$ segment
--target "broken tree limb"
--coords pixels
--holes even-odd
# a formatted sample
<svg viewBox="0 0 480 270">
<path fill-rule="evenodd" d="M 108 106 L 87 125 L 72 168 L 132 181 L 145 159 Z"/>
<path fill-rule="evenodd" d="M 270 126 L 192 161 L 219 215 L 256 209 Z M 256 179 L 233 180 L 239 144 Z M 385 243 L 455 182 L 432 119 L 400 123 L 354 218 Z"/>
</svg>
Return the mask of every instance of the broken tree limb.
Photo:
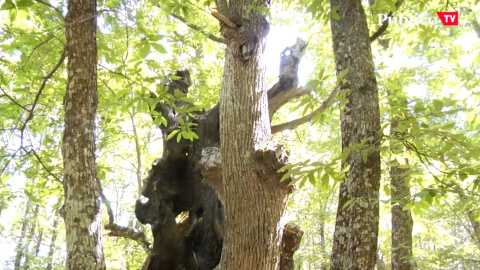
<svg viewBox="0 0 480 270">
<path fill-rule="evenodd" d="M 271 131 L 272 129 L 272 133 L 277 133 L 285 130 L 297 128 L 300 125 L 310 122 L 313 118 L 319 114 L 324 112 L 330 105 L 334 98 L 337 94 L 340 87 L 336 87 L 330 94 L 322 103 L 318 108 L 311 113 L 300 118 L 289 122 L 273 126 L 272 125 Z"/>
<path fill-rule="evenodd" d="M 302 88 L 297 88 L 298 84 L 298 67 L 307 47 L 307 43 L 301 39 L 297 39 L 295 44 L 284 49 L 280 55 L 279 80 L 267 93 L 269 102 L 269 115 L 271 120 L 273 114 L 285 104 L 294 99 L 309 93 Z"/>
<path fill-rule="evenodd" d="M 104 226 L 105 229 L 110 231 L 108 235 L 111 236 L 121 237 L 125 238 L 130 239 L 138 243 L 144 250 L 149 256 L 152 251 L 152 246 L 148 239 L 144 233 L 145 232 L 129 227 L 121 226 L 115 223 L 113 211 L 111 207 L 110 201 L 106 197 L 103 191 L 103 186 L 102 188 L 101 180 L 97 178 L 97 182 L 98 190 L 100 194 L 101 198 L 107 209 L 109 220 L 108 224 Z"/>
</svg>

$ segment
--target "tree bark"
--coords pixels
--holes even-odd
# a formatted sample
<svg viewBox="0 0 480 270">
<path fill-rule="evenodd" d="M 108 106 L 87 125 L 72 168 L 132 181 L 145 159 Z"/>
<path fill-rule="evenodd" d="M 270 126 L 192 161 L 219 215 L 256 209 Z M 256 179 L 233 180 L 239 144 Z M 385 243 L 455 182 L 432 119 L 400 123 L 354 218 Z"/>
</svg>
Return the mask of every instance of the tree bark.
<svg viewBox="0 0 480 270">
<path fill-rule="evenodd" d="M 63 213 L 66 229 L 67 255 L 66 269 L 73 269 L 92 270 L 105 269 L 101 232 L 101 201 L 97 185 L 95 155 L 95 126 L 94 122 L 98 100 L 97 91 L 97 70 L 96 19 L 96 0 L 68 0 L 68 13 L 66 17 L 66 36 L 68 52 L 68 77 L 66 94 L 64 99 L 65 125 L 62 151 L 64 164 L 64 180 L 65 203 Z"/>
<path fill-rule="evenodd" d="M 31 201 L 29 199 L 26 203 L 25 213 L 24 213 L 20 235 L 20 236 L 17 242 L 16 253 L 14 264 L 14 270 L 19 270 L 21 266 L 21 262 L 22 258 L 24 255 L 24 242 L 26 235 L 29 218 L 31 205 Z"/>
<path fill-rule="evenodd" d="M 340 191 L 331 261 L 331 270 L 374 269 L 376 263 L 379 213 L 379 206 L 378 202 L 379 194 L 380 166 L 379 144 L 380 140 L 380 123 L 378 93 L 369 39 L 369 33 L 364 10 L 360 0 L 331 0 L 332 15 L 331 26 L 336 67 L 337 74 L 348 71 L 341 85 L 341 93 L 345 95 L 347 99 L 341 114 L 342 151 L 347 156 L 341 167 L 347 170 L 344 181 L 340 186 Z M 339 18 L 335 18 L 338 13 Z"/>
<path fill-rule="evenodd" d="M 37 225 L 37 220 L 40 207 L 40 205 L 36 205 L 34 209 L 32 217 L 28 219 L 32 221 L 29 233 L 26 240 L 24 251 L 25 261 L 23 267 L 24 269 L 28 269 L 31 267 L 29 266 L 31 254 L 30 253 L 30 244 L 35 235 L 35 233 Z M 42 237 L 41 233 L 40 235 L 40 239 Z"/>
<path fill-rule="evenodd" d="M 266 150 L 271 136 L 266 85 L 264 53 L 266 37 L 269 30 L 269 24 L 259 11 L 246 12 L 250 6 L 268 6 L 267 1 L 246 1 L 229 1 L 228 14 L 222 14 L 237 26 L 233 27 L 222 23 L 221 32 L 227 42 L 224 73 L 220 103 L 220 124 L 221 158 L 223 177 L 223 201 L 225 209 L 225 234 L 221 264 L 223 270 L 278 269 L 282 231 L 278 224 L 284 212 L 288 190 L 281 185 L 275 169 L 268 166 L 271 157 Z"/>
<path fill-rule="evenodd" d="M 49 250 L 48 255 L 48 263 L 46 269 L 47 270 L 52 270 L 53 262 L 54 261 L 55 245 L 58 232 L 58 210 L 56 210 L 54 216 L 54 221 L 51 232 L 52 234 L 50 242 Z"/>
<path fill-rule="evenodd" d="M 413 221 L 410 210 L 403 211 L 403 208 L 409 200 L 411 196 L 410 188 L 408 184 L 409 170 L 408 168 L 400 168 L 398 162 L 390 167 L 391 191 L 391 204 L 392 224 L 391 239 L 392 243 L 391 252 L 391 270 L 411 270 L 415 268 L 415 264 L 412 260 L 412 237 Z M 394 118 L 392 121 L 390 131 L 390 136 L 396 136 L 398 132 L 398 119 Z M 393 152 L 397 152 L 396 146 L 391 146 Z"/>
<path fill-rule="evenodd" d="M 249 129 L 247 133 L 237 138 L 234 150 L 241 149 L 239 153 L 229 152 L 225 149 L 220 150 L 220 106 L 216 106 L 206 112 L 191 112 L 188 118 L 183 114 L 177 112 L 175 108 L 190 108 L 194 105 L 176 98 L 174 106 L 161 102 L 153 108 L 166 119 L 167 125 L 161 125 L 164 149 L 162 158 L 155 160 L 147 177 L 144 181 L 142 195 L 148 200 L 135 202 L 135 215 L 142 224 L 150 224 L 154 238 L 153 250 L 142 269 L 150 270 L 193 269 L 208 270 L 217 269 L 224 245 L 225 227 L 224 208 L 222 202 L 229 202 L 223 184 L 224 175 L 221 151 L 227 151 L 227 157 L 238 155 L 234 161 L 242 163 L 238 170 L 253 170 L 247 175 L 252 181 L 252 190 L 248 190 L 248 183 L 242 179 L 241 191 L 261 204 L 252 208 L 244 207 L 246 197 L 231 206 L 238 217 L 232 218 L 230 225 L 243 222 L 240 235 L 231 235 L 230 239 L 240 236 L 241 240 L 231 240 L 229 248 L 239 253 L 234 259 L 245 265 L 227 265 L 221 269 L 275 269 L 278 265 L 280 253 L 278 230 L 283 230 L 277 224 L 284 208 L 284 200 L 291 189 L 280 185 L 279 180 L 282 175 L 275 172 L 286 163 L 286 157 L 279 146 L 260 148 L 260 142 L 267 142 L 269 138 L 269 126 L 264 127 L 265 122 L 269 125 L 268 111 L 269 107 L 274 111 L 298 94 L 289 93 L 291 90 L 296 93 L 297 67 L 306 46 L 305 42 L 298 41 L 295 45 L 287 48 L 292 53 L 281 56 L 285 63 L 278 82 L 269 92 L 269 101 L 277 105 L 267 103 L 262 70 L 259 59 L 263 47 L 264 31 L 259 37 L 249 27 L 249 23 L 257 22 L 260 17 L 247 21 L 245 28 L 237 27 L 226 29 L 222 26 L 224 34 L 229 37 L 231 54 L 225 70 L 229 73 L 223 84 L 228 82 L 231 89 L 233 79 L 241 87 L 240 100 L 235 100 L 236 96 L 230 96 L 227 102 L 235 102 L 234 106 L 241 106 L 245 103 L 250 106 L 246 115 L 241 115 L 242 109 L 234 108 L 236 119 L 229 119 L 228 126 L 224 126 L 224 132 L 233 132 L 238 135 L 239 130 Z M 189 72 L 181 69 L 175 74 L 179 79 L 169 81 L 166 85 L 168 87 L 167 96 L 176 93 L 181 96 L 188 93 L 188 88 L 191 84 Z M 176 140 L 181 122 L 194 125 L 198 139 L 192 141 L 185 139 Z M 289 257 L 300 243 L 301 237 L 297 233 L 297 237 L 281 239 L 289 242 L 282 245 Z M 188 219 L 175 223 L 174 219 L 188 210 Z M 244 177 L 230 167 L 229 173 L 235 172 L 235 177 Z M 243 128 L 235 127 L 230 131 L 225 131 L 230 125 L 239 125 Z M 224 264 L 230 264 L 230 260 L 224 256 Z M 261 127 L 259 134 L 254 133 L 257 127 Z M 243 69 L 237 70 L 236 65 L 241 65 Z M 250 140 L 247 144 L 238 139 Z M 260 28 L 267 26 L 266 21 L 262 20 L 264 24 Z M 249 246 L 234 246 L 238 243 Z M 233 189 L 234 182 L 228 181 Z M 253 54 L 248 48 L 255 50 Z"/>
</svg>

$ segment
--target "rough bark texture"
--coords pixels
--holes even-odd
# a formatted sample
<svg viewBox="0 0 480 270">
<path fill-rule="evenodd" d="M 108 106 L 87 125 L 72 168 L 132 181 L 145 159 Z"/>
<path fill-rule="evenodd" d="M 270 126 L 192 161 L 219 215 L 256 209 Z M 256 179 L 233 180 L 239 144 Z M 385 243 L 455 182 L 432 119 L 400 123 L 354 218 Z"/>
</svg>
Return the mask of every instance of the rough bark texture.
<svg viewBox="0 0 480 270">
<path fill-rule="evenodd" d="M 391 261 L 391 270 L 410 270 L 415 268 L 415 265 L 412 259 L 412 240 L 413 218 L 412 220 L 411 210 L 403 211 L 403 208 L 410 199 L 411 195 L 408 183 L 409 181 L 409 168 L 400 168 L 397 163 L 390 167 L 392 205 L 391 207 L 392 221 L 391 242 L 392 240 Z M 391 124 L 390 135 L 392 136 L 396 136 L 398 132 L 398 119 L 393 119 Z M 392 153 L 397 151 L 395 146 L 391 146 Z M 403 151 L 403 144 L 401 148 L 397 150 Z"/>
<path fill-rule="evenodd" d="M 343 169 L 348 167 L 344 181 L 340 186 L 340 190 L 331 262 L 331 270 L 374 269 L 376 263 L 378 230 L 379 208 L 378 201 L 379 191 L 380 169 L 379 143 L 380 139 L 380 123 L 378 97 L 378 93 L 369 39 L 369 34 L 364 10 L 360 0 L 331 0 L 332 13 L 336 13 L 341 17 L 337 20 L 332 15 L 331 24 L 337 75 L 348 69 L 346 81 L 342 83 L 341 90 L 348 100 L 341 113 L 342 150 L 348 156 L 342 164 Z"/>
<path fill-rule="evenodd" d="M 288 189 L 280 184 L 278 175 L 273 164 L 276 157 L 275 152 L 268 147 L 271 133 L 270 126 L 265 71 L 264 53 L 266 37 L 269 30 L 269 24 L 260 12 L 253 11 L 247 12 L 250 6 L 267 6 L 269 1 L 228 1 L 228 13 L 223 15 L 236 25 L 235 29 L 225 24 L 221 24 L 221 32 L 226 42 L 225 65 L 220 104 L 220 126 L 221 154 L 225 215 L 225 235 L 221 263 L 222 269 L 248 270 L 253 269 L 279 269 L 280 244 L 282 236 L 282 227 L 278 225 L 284 212 Z"/>
<path fill-rule="evenodd" d="M 64 99 L 65 121 L 65 126 L 62 151 L 64 163 L 64 180 L 65 203 L 62 211 L 65 222 L 66 231 L 67 253 L 66 269 L 90 270 L 105 269 L 104 257 L 101 239 L 101 201 L 97 185 L 96 174 L 94 120 L 98 101 L 97 90 L 97 80 L 96 11 L 96 0 L 69 0 L 68 5 L 68 13 L 66 17 L 66 35 L 68 51 L 68 78 L 66 95 Z"/>
<path fill-rule="evenodd" d="M 284 226 L 283 233 L 281 252 L 280 270 L 295 270 L 294 258 L 294 254 L 298 249 L 300 245 L 301 239 L 304 233 L 299 227 L 294 224 L 289 223 Z"/>
</svg>

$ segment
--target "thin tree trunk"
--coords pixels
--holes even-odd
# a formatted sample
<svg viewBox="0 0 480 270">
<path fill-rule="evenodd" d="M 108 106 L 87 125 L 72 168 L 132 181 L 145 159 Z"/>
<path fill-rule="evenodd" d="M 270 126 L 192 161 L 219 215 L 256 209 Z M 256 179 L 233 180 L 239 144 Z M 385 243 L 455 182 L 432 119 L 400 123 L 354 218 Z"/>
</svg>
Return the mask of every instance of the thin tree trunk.
<svg viewBox="0 0 480 270">
<path fill-rule="evenodd" d="M 22 226 L 20 234 L 20 236 L 17 242 L 16 253 L 14 264 L 14 270 L 19 270 L 21 266 L 21 261 L 24 254 L 24 238 L 25 240 L 27 230 L 30 212 L 31 205 L 31 201 L 29 199 L 26 203 L 26 205 L 25 212 L 23 216 Z"/>
<path fill-rule="evenodd" d="M 39 229 L 39 233 L 36 246 L 35 249 L 35 257 L 38 257 L 40 252 L 41 245 L 43 240 L 43 230 L 41 229 Z"/>
<path fill-rule="evenodd" d="M 392 224 L 391 239 L 392 243 L 391 252 L 391 270 L 409 270 L 414 269 L 415 266 L 412 260 L 412 237 L 413 221 L 410 210 L 403 211 L 403 208 L 410 198 L 411 194 L 410 189 L 408 184 L 409 180 L 409 168 L 400 168 L 398 162 L 390 167 L 391 191 L 391 204 Z M 398 119 L 394 118 L 392 121 L 390 131 L 390 136 L 396 136 L 398 129 Z M 401 149 L 394 149 L 397 147 L 392 146 L 392 152 L 404 151 L 402 146 Z"/>
<path fill-rule="evenodd" d="M 64 164 L 64 188 L 65 194 L 64 217 L 66 230 L 67 256 L 66 269 L 73 269 L 92 270 L 105 269 L 101 232 L 101 202 L 96 175 L 95 150 L 95 117 L 98 99 L 97 92 L 97 75 L 96 14 L 96 0 L 68 0 L 68 13 L 66 17 L 66 34 L 68 53 L 68 78 L 66 95 L 64 99 L 65 119 L 65 126 L 62 153 Z"/>
<path fill-rule="evenodd" d="M 348 156 L 342 164 L 342 168 L 347 169 L 344 181 L 340 187 L 340 191 L 331 261 L 331 270 L 374 269 L 376 263 L 379 213 L 379 206 L 378 202 L 379 194 L 380 166 L 379 144 L 380 140 L 380 125 L 378 93 L 369 39 L 369 33 L 364 10 L 360 0 L 331 0 L 332 15 L 331 24 L 337 75 L 347 71 L 345 78 L 347 82 L 341 85 L 342 92 L 349 99 L 341 113 L 342 150 Z"/>
<path fill-rule="evenodd" d="M 387 267 L 381 256 L 380 258 L 380 254 L 377 254 L 377 257 L 376 270 L 387 270 Z"/>
<path fill-rule="evenodd" d="M 1 217 L 5 204 L 3 200 L 1 200 L 0 203 L 0 219 L 1 221 Z"/>
<path fill-rule="evenodd" d="M 139 200 L 142 195 L 143 188 L 142 179 L 142 166 L 141 153 L 139 140 L 134 118 L 135 114 L 135 108 L 132 108 L 132 113 L 130 114 L 133 133 L 134 134 L 134 138 L 135 148 L 137 160 L 136 170 L 137 186 L 137 200 L 138 198 Z M 134 228 L 141 228 L 141 223 L 134 217 L 135 224 Z"/>
<path fill-rule="evenodd" d="M 226 230 L 223 246 L 221 264 L 223 270 L 278 269 L 280 250 L 279 244 L 282 236 L 282 228 L 278 224 L 284 212 L 288 190 L 281 186 L 275 169 L 270 166 L 273 160 L 271 155 L 265 150 L 271 137 L 266 85 L 264 53 L 266 36 L 269 28 L 268 23 L 259 11 L 246 11 L 252 6 L 268 6 L 267 1 L 229 1 L 227 14 L 220 4 L 219 9 L 234 25 L 223 24 L 221 31 L 227 43 L 224 73 L 220 104 L 220 122 L 221 156 L 223 179 L 223 189 L 219 193 L 225 208 L 225 217 Z"/>
<path fill-rule="evenodd" d="M 29 233 L 27 237 L 27 240 L 25 244 L 24 252 L 25 260 L 23 268 L 25 269 L 29 269 L 30 268 L 29 264 L 30 256 L 30 244 L 35 234 L 37 223 L 38 214 L 40 207 L 40 205 L 36 205 L 32 216 L 32 217 L 28 219 L 31 220 L 31 225 Z"/>
<path fill-rule="evenodd" d="M 48 259 L 48 263 L 46 269 L 47 270 L 52 270 L 52 265 L 53 265 L 55 249 L 56 245 L 55 244 L 58 232 L 58 219 L 59 221 L 58 214 L 59 210 L 57 209 L 55 212 L 54 218 L 54 222 L 52 228 L 52 234 L 49 248 Z"/>
<path fill-rule="evenodd" d="M 322 257 L 325 257 L 326 253 L 326 248 L 325 229 L 325 222 L 323 219 L 320 224 L 320 250 Z M 321 270 L 326 270 L 328 269 L 328 265 L 323 259 L 325 258 L 323 258 L 321 262 Z"/>
</svg>

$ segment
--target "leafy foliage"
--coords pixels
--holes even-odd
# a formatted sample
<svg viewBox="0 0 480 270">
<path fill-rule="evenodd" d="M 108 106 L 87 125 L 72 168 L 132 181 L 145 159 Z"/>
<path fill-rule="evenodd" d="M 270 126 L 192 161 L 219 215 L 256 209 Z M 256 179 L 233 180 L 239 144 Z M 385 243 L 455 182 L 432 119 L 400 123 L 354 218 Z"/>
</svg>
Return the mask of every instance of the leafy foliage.
<svg viewBox="0 0 480 270">
<path fill-rule="evenodd" d="M 480 219 L 480 210 L 477 203 L 480 180 L 480 75 L 480 38 L 473 28 L 480 7 L 478 1 L 422 1 L 404 2 L 394 15 L 411 16 L 455 9 L 459 11 L 461 26 L 448 28 L 441 25 L 389 25 L 384 35 L 372 44 L 379 88 L 383 133 L 381 151 L 383 166 L 381 205 L 380 257 L 388 266 L 390 250 L 390 187 L 387 169 L 393 165 L 410 169 L 409 182 L 413 194 L 404 208 L 414 213 L 414 256 L 418 269 L 472 269 L 479 266 L 480 240 L 476 238 L 473 227 Z M 98 172 L 119 223 L 136 227 L 132 207 L 147 165 L 161 154 L 161 136 L 156 126 L 165 125 L 165 118 L 156 114 L 153 123 L 151 108 L 160 101 L 172 104 L 177 99 L 195 103 L 194 107 L 174 108 L 177 112 L 185 115 L 213 107 L 218 101 L 222 75 L 224 45 L 213 41 L 205 34 L 218 34 L 218 22 L 206 13 L 215 7 L 213 1 L 147 1 L 101 0 L 98 4 L 98 67 L 99 103 L 96 120 Z M 56 10 L 38 1 L 26 0 L 2 0 L 0 7 L 0 234 L 8 251 L 0 255 L 3 269 L 11 269 L 21 237 L 21 224 L 25 216 L 32 216 L 35 205 L 40 207 L 37 216 L 26 223 L 27 232 L 35 228 L 33 238 L 23 237 L 26 247 L 22 262 L 27 258 L 32 269 L 45 269 L 50 261 L 54 269 L 62 269 L 64 253 L 63 221 L 54 223 L 61 204 L 62 157 L 60 145 L 63 126 L 63 97 L 66 86 L 65 62 L 47 79 L 48 75 L 60 61 L 65 42 L 63 18 L 66 14 L 66 1 L 49 1 Z M 351 146 L 342 156 L 340 148 L 339 111 L 346 99 L 339 95 L 324 113 L 313 118 L 310 124 L 275 136 L 290 152 L 291 164 L 281 169 L 297 188 L 289 204 L 289 219 L 299 223 L 306 233 L 296 259 L 300 269 L 323 269 L 328 265 L 333 235 L 338 187 L 344 176 L 340 164 L 349 151 L 372 151 L 361 144 Z M 328 1 L 300 0 L 296 1 L 275 1 L 270 8 L 252 6 L 249 11 L 269 13 L 272 29 L 296 25 L 298 32 L 284 34 L 304 36 L 309 42 L 305 66 L 300 68 L 312 93 L 287 104 L 273 116 L 273 124 L 282 123 L 312 112 L 336 86 L 329 20 L 342 18 L 335 8 L 331 11 Z M 145 256 L 141 248 L 131 241 L 105 236 L 105 251 L 109 269 L 140 269 Z M 169 94 L 164 84 L 174 70 L 189 68 L 194 83 L 187 95 Z M 366 9 L 371 34 L 378 29 L 378 15 L 395 9 L 395 0 L 378 0 Z M 198 139 L 194 124 L 186 120 L 167 138 L 177 141 Z M 195 31 L 170 14 L 178 15 L 205 32 Z M 398 119 L 398 134 L 389 134 L 391 119 Z M 270 82 L 276 81 L 276 73 L 271 72 Z M 278 66 L 268 65 L 275 72 Z"/>
</svg>

